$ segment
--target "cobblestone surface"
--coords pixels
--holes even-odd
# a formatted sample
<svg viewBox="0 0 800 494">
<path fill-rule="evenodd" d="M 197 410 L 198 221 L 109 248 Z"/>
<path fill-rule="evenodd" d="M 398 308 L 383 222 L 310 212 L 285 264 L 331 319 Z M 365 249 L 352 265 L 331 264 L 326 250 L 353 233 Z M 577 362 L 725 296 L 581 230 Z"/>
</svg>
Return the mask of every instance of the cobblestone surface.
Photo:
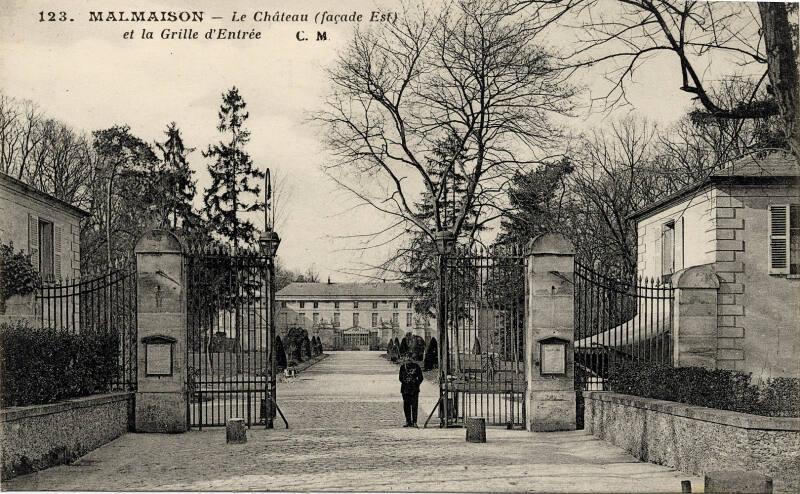
<svg viewBox="0 0 800 494">
<path fill-rule="evenodd" d="M 169 490 L 403 491 L 680 492 L 680 480 L 691 479 L 695 493 L 702 489 L 701 479 L 655 465 L 638 462 L 621 450 L 588 436 L 581 431 L 562 433 L 532 433 L 493 428 L 487 431 L 487 444 L 466 444 L 463 429 L 402 429 L 403 418 L 396 367 L 373 352 L 336 353 L 290 380 L 278 384 L 279 403 L 291 426 L 287 431 L 278 421 L 274 430 L 250 429 L 246 445 L 225 445 L 225 429 L 211 429 L 178 435 L 129 434 L 83 457 L 73 465 L 58 467 L 5 482 L 2 490 Z M 420 402 L 420 423 L 436 402 L 436 387 L 424 382 Z"/>
</svg>

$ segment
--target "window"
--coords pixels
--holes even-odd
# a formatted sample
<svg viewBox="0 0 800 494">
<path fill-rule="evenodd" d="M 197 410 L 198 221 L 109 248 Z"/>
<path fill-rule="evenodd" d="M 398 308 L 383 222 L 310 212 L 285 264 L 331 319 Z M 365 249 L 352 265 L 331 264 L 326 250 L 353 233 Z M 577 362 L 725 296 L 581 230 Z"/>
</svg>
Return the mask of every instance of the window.
<svg viewBox="0 0 800 494">
<path fill-rule="evenodd" d="M 339 309 L 340 308 L 338 300 L 337 302 L 334 302 L 334 307 L 335 309 Z"/>
<path fill-rule="evenodd" d="M 412 309 L 412 302 L 409 301 L 407 304 L 407 309 Z"/>
<path fill-rule="evenodd" d="M 359 308 L 358 301 L 354 301 L 353 304 L 353 308 Z"/>
<path fill-rule="evenodd" d="M 305 302 L 301 301 L 300 303 L 299 301 L 299 308 L 305 308 Z"/>
<path fill-rule="evenodd" d="M 768 253 L 770 274 L 800 274 L 800 205 L 795 204 L 791 205 L 769 205 L 769 246 Z"/>
<path fill-rule="evenodd" d="M 314 326 L 318 325 L 319 321 L 319 313 L 313 313 L 312 317 L 313 319 L 313 324 Z"/>
<path fill-rule="evenodd" d="M 675 271 L 675 221 L 671 221 L 662 225 L 661 242 L 661 255 L 662 267 L 661 271 L 662 277 L 670 277 Z"/>
<path fill-rule="evenodd" d="M 288 325 L 288 314 L 286 313 L 281 313 L 279 319 L 279 325 L 284 328 Z"/>
<path fill-rule="evenodd" d="M 305 326 L 305 314 L 303 313 L 298 313 L 297 315 L 297 319 L 296 324 L 304 328 Z"/>
<path fill-rule="evenodd" d="M 333 318 L 333 326 L 336 327 L 340 327 L 340 313 L 336 312 L 338 313 L 334 313 Z"/>
<path fill-rule="evenodd" d="M 393 303 L 393 307 L 394 309 L 398 309 L 399 306 L 399 302 L 395 301 Z"/>
<path fill-rule="evenodd" d="M 54 275 L 54 253 L 53 230 L 53 223 L 45 221 L 40 219 L 38 223 L 39 254 L 39 271 L 43 279 L 48 280 L 52 280 Z"/>
<path fill-rule="evenodd" d="M 399 314 L 397 313 L 393 313 L 392 316 L 392 322 L 395 326 L 399 325 Z"/>
<path fill-rule="evenodd" d="M 281 308 L 287 308 L 287 303 L 286 301 L 282 301 L 281 304 Z"/>
<path fill-rule="evenodd" d="M 353 327 L 359 327 L 359 313 L 353 313 Z"/>
<path fill-rule="evenodd" d="M 372 307 L 373 309 L 377 309 L 378 307 L 378 302 L 372 302 Z"/>
<path fill-rule="evenodd" d="M 378 326 L 378 313 L 372 313 L 372 326 L 373 328 Z"/>
<path fill-rule="evenodd" d="M 313 302 L 313 308 L 315 308 L 315 309 L 319 307 L 319 302 L 315 302 L 317 301 Z"/>
<path fill-rule="evenodd" d="M 411 327 L 412 325 L 412 313 L 407 313 L 406 316 L 406 325 L 407 327 Z"/>
</svg>

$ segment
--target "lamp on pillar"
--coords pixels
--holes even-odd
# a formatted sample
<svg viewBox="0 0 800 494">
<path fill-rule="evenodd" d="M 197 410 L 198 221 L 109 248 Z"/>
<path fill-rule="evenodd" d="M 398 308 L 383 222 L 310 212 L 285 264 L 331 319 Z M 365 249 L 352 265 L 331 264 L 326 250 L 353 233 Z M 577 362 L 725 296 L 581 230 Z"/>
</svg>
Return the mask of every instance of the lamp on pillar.
<svg viewBox="0 0 800 494">
<path fill-rule="evenodd" d="M 266 254 L 267 256 L 274 257 L 280 244 L 281 240 L 279 236 L 276 232 L 272 231 L 264 231 L 260 236 L 258 241 L 261 248 L 262 252 Z"/>
<path fill-rule="evenodd" d="M 281 240 L 278 234 L 273 230 L 274 224 L 274 212 L 272 212 L 271 202 L 272 190 L 270 169 L 267 169 L 265 175 L 264 217 L 265 221 L 265 226 L 264 231 L 260 236 L 258 242 L 261 248 L 262 252 L 271 257 L 275 256 Z"/>
</svg>

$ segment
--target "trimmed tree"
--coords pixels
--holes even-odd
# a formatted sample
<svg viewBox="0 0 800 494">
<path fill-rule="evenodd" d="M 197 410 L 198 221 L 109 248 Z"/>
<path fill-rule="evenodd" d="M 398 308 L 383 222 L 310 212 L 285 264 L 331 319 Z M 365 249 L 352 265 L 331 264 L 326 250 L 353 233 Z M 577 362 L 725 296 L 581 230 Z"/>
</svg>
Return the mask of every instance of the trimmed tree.
<svg viewBox="0 0 800 494">
<path fill-rule="evenodd" d="M 438 343 L 435 337 L 432 337 L 428 343 L 427 349 L 425 351 L 423 365 L 423 370 L 430 370 L 438 368 Z"/>
<path fill-rule="evenodd" d="M 302 349 L 304 361 L 305 360 L 311 359 L 313 355 L 312 355 L 310 339 L 309 339 L 307 335 L 304 340 L 302 342 Z"/>
<path fill-rule="evenodd" d="M 404 337 L 402 341 L 400 342 L 399 351 L 400 356 L 404 357 L 408 355 L 409 353 L 409 347 L 408 343 L 407 338 Z"/>
<path fill-rule="evenodd" d="M 283 343 L 280 336 L 276 335 L 275 340 L 275 345 L 274 349 L 275 355 L 276 367 L 279 369 L 283 369 L 287 368 L 287 360 L 285 351 Z"/>
<path fill-rule="evenodd" d="M 481 344 L 479 338 L 476 336 L 474 339 L 474 341 L 472 349 L 472 353 L 477 355 L 482 353 L 481 348 Z"/>
<path fill-rule="evenodd" d="M 423 361 L 424 357 L 425 349 L 425 343 L 424 338 L 417 335 L 412 335 L 410 349 L 411 358 L 416 362 Z"/>
</svg>

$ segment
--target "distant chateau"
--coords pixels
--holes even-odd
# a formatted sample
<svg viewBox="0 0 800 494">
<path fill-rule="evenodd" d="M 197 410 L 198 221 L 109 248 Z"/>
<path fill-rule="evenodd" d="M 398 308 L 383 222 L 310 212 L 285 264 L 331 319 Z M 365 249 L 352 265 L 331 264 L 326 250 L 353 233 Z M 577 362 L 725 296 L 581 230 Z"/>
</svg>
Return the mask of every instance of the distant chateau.
<svg viewBox="0 0 800 494">
<path fill-rule="evenodd" d="M 368 346 L 370 340 L 379 342 L 382 347 L 392 338 L 402 338 L 408 331 L 427 339 L 431 337 L 432 325 L 428 317 L 415 314 L 413 307 L 413 293 L 398 283 L 329 283 L 292 283 L 276 293 L 276 300 L 278 304 L 277 333 L 283 337 L 291 327 L 305 328 L 311 336 L 318 336 L 326 349 L 331 348 L 337 343 L 362 347 Z"/>
</svg>

